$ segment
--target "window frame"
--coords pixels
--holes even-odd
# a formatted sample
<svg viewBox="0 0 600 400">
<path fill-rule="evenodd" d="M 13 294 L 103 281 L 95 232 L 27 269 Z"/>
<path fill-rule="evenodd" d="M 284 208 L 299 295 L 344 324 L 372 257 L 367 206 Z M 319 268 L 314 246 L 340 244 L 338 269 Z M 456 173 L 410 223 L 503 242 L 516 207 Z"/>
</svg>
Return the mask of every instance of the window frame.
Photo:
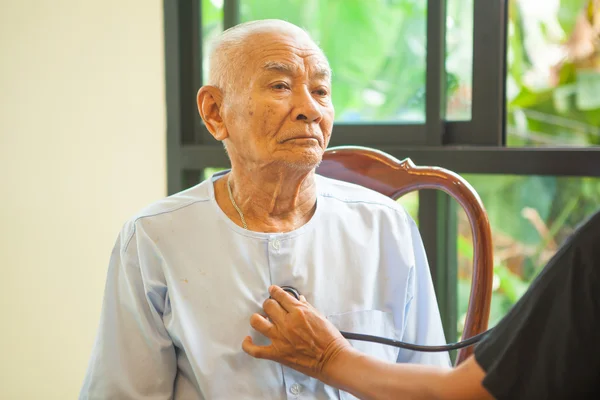
<svg viewBox="0 0 600 400">
<path fill-rule="evenodd" d="M 506 111 L 505 102 L 508 0 L 473 1 L 473 49 L 472 116 L 470 121 L 445 121 L 446 78 L 445 53 L 446 0 L 427 0 L 426 119 L 425 124 L 335 124 L 330 146 L 358 145 L 376 148 L 400 159 L 411 158 L 416 164 L 440 166 L 459 173 L 600 177 L 600 147 L 554 147 L 550 148 L 506 147 Z M 206 131 L 196 109 L 196 92 L 202 86 L 201 69 L 203 53 L 201 31 L 201 2 L 206 0 L 164 0 L 165 58 L 167 121 L 167 161 L 168 195 L 173 194 L 197 183 L 202 170 L 207 167 L 228 166 L 229 162 L 222 146 Z M 419 195 L 419 227 L 427 253 L 447 340 L 455 342 L 457 313 L 456 204 L 444 194 L 422 191 Z M 239 23 L 240 0 L 224 0 L 224 29 Z"/>
</svg>

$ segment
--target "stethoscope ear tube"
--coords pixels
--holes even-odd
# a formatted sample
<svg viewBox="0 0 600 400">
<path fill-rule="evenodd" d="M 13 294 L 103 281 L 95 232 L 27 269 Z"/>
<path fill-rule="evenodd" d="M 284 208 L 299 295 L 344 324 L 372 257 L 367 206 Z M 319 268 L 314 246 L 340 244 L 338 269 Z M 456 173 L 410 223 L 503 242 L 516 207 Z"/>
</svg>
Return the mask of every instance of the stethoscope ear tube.
<svg viewBox="0 0 600 400">
<path fill-rule="evenodd" d="M 475 344 L 485 337 L 492 329 L 474 336 L 468 339 L 454 343 L 434 346 L 412 344 L 396 340 L 377 336 L 341 331 L 340 332 L 344 338 L 351 340 L 365 341 L 387 345 L 419 352 L 441 352 L 459 349 L 471 346 Z M 300 299 L 300 294 L 298 290 L 290 286 L 281 286 L 282 289 L 294 297 L 298 300 Z"/>
<path fill-rule="evenodd" d="M 392 339 L 370 335 L 353 333 L 343 331 L 339 331 L 345 339 L 353 340 L 373 342 L 420 352 L 440 352 L 449 351 L 471 346 L 477 343 L 486 335 L 491 331 L 489 330 L 479 334 L 460 342 L 443 345 L 433 346 L 412 344 Z"/>
</svg>

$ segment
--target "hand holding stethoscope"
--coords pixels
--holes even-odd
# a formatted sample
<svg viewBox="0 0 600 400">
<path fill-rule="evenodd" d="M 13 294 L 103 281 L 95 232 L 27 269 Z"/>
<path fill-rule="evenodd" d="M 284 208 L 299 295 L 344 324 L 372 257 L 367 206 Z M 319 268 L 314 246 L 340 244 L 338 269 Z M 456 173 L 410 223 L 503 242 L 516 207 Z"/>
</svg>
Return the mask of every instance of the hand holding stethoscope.
<svg viewBox="0 0 600 400">
<path fill-rule="evenodd" d="M 341 335 L 347 339 L 379 343 L 396 347 L 423 352 L 440 352 L 454 350 L 470 346 L 475 344 L 491 331 L 489 330 L 474 336 L 466 340 L 455 343 L 440 345 L 428 346 L 430 345 L 419 345 L 382 337 L 370 335 L 340 331 Z M 297 300 L 300 300 L 301 296 L 298 290 L 290 286 L 281 286 L 281 289 L 292 296 Z"/>
</svg>

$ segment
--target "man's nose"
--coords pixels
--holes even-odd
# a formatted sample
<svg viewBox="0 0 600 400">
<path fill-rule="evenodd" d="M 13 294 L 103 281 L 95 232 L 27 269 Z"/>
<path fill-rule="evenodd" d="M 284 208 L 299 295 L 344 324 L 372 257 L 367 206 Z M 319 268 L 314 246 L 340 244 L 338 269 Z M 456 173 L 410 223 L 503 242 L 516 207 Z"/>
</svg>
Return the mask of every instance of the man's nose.
<svg viewBox="0 0 600 400">
<path fill-rule="evenodd" d="M 293 114 L 293 120 L 305 121 L 309 123 L 319 123 L 323 116 L 321 111 L 321 107 L 312 95 L 309 90 L 305 89 L 295 95 L 295 106 Z"/>
</svg>

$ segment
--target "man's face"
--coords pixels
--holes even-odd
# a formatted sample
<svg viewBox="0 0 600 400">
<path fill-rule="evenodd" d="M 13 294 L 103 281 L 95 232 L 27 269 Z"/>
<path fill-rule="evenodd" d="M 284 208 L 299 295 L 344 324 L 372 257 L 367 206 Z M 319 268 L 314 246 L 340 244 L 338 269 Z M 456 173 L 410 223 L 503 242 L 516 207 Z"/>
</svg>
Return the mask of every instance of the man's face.
<svg viewBox="0 0 600 400">
<path fill-rule="evenodd" d="M 329 142 L 334 118 L 334 110 L 331 99 L 331 79 L 329 65 L 319 49 L 304 35 L 295 35 L 276 33 L 262 33 L 251 37 L 252 48 L 246 54 L 244 66 L 238 69 L 241 73 L 230 88 L 223 103 L 222 114 L 229 138 L 227 145 L 231 157 L 245 163 L 249 162 L 260 165 L 281 164 L 300 169 L 312 169 L 321 161 L 323 153 Z"/>
</svg>

